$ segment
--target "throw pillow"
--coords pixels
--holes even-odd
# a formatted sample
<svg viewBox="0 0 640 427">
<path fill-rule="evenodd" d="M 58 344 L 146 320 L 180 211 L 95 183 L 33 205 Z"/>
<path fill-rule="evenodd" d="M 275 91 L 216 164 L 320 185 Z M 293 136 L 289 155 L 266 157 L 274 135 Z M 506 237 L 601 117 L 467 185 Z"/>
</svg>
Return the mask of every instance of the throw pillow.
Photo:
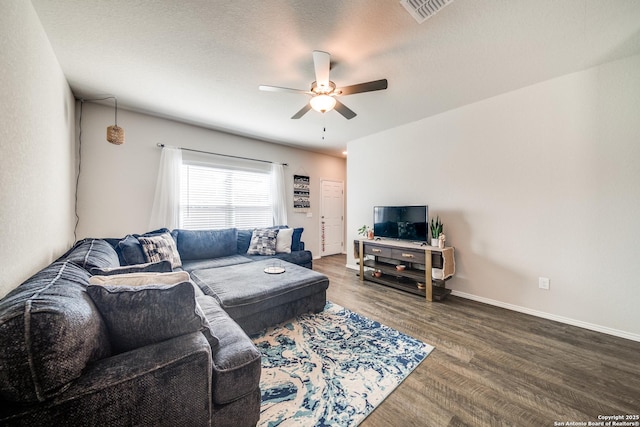
<svg viewBox="0 0 640 427">
<path fill-rule="evenodd" d="M 292 238 L 294 229 L 290 228 L 279 229 L 276 240 L 276 253 L 291 253 Z"/>
<path fill-rule="evenodd" d="M 148 232 L 141 235 L 139 234 L 127 235 L 117 243 L 116 250 L 118 253 L 121 261 L 121 265 L 141 264 L 146 262 L 146 259 L 143 250 L 139 241 L 138 242 L 138 237 L 143 237 L 154 236 L 169 232 L 169 230 L 165 228 L 160 229 Z"/>
<path fill-rule="evenodd" d="M 142 272 L 155 272 L 159 273 L 170 272 L 172 271 L 171 262 L 168 260 L 158 261 L 160 262 L 130 265 L 118 267 L 106 268 L 92 268 L 90 272 L 93 275 L 101 275 L 105 276 L 110 275 L 117 275 Z"/>
<path fill-rule="evenodd" d="M 253 230 L 238 230 L 237 241 L 237 254 L 246 254 L 250 246 L 252 235 Z"/>
<path fill-rule="evenodd" d="M 174 285 L 183 282 L 188 282 L 190 279 L 189 273 L 182 271 L 176 271 L 178 272 L 162 273 L 153 273 L 143 272 L 123 274 L 109 276 L 107 275 L 102 276 L 98 275 L 92 276 L 89 280 L 89 284 L 96 285 L 123 286 L 128 286 L 132 287 L 136 286 L 155 285 Z"/>
<path fill-rule="evenodd" d="M 181 267 L 182 263 L 175 242 L 169 233 L 165 233 L 155 236 L 142 236 L 137 238 L 142 247 L 147 262 L 155 262 L 167 259 L 171 262 L 172 269 L 173 268 Z"/>
<path fill-rule="evenodd" d="M 184 282 L 174 285 L 147 285 L 134 287 L 126 286 L 114 286 L 88 285 L 87 291 L 98 308 L 107 326 L 112 347 L 118 352 L 124 352 L 193 332 L 202 331 L 208 339 L 213 351 L 217 347 L 219 342 L 203 312 L 196 300 L 194 288 L 190 282 Z"/>
<path fill-rule="evenodd" d="M 299 228 L 294 228 L 294 230 L 292 238 L 292 245 L 291 249 L 292 251 L 296 251 L 303 250 L 303 245 L 301 241 L 301 237 L 304 230 L 305 229 L 301 227 Z"/>
<path fill-rule="evenodd" d="M 276 255 L 276 241 L 279 230 L 275 229 L 254 229 L 249 249 L 246 254 L 255 255 Z"/>
</svg>

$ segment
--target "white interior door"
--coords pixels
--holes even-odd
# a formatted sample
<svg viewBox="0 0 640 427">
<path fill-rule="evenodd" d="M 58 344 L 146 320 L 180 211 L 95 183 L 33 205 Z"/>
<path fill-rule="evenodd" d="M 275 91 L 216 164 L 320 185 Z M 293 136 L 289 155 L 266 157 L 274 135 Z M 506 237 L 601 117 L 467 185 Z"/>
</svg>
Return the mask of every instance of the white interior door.
<svg viewBox="0 0 640 427">
<path fill-rule="evenodd" d="M 320 236 L 321 256 L 343 253 L 344 244 L 344 183 L 341 181 L 321 180 L 321 213 Z"/>
</svg>

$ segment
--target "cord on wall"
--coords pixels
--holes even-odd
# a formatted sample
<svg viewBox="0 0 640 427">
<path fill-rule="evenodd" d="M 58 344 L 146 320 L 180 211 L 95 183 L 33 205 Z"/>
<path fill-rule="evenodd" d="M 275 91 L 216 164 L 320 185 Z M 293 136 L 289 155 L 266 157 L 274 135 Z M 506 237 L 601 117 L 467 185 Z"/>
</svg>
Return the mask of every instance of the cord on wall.
<svg viewBox="0 0 640 427">
<path fill-rule="evenodd" d="M 76 178 L 75 192 L 75 196 L 74 213 L 76 218 L 74 228 L 74 244 L 77 240 L 77 228 L 79 223 L 78 204 L 78 191 L 80 175 L 81 171 L 82 151 L 82 119 L 84 99 L 80 99 L 79 125 L 78 148 L 78 162 Z"/>
<path fill-rule="evenodd" d="M 118 100 L 114 95 L 101 98 L 94 98 L 90 99 L 78 98 L 80 102 L 79 122 L 78 145 L 78 155 L 75 191 L 74 212 L 76 218 L 74 228 L 74 244 L 77 240 L 77 230 L 79 222 L 78 205 L 78 191 L 81 172 L 82 156 L 82 128 L 83 106 L 84 102 L 101 101 L 111 99 Z M 116 111 L 116 118 L 117 116 L 117 109 Z"/>
</svg>

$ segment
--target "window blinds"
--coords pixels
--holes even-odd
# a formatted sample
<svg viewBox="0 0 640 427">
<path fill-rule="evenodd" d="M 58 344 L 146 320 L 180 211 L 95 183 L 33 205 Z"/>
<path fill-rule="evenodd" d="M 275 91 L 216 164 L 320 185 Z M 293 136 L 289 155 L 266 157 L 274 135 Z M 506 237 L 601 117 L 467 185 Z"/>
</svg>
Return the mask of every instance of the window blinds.
<svg viewBox="0 0 640 427">
<path fill-rule="evenodd" d="M 271 195 L 271 181 L 269 172 L 253 171 L 197 164 L 183 163 L 182 169 L 180 211 L 180 227 L 187 229 L 217 229 L 234 227 L 239 228 L 267 227 L 273 225 L 273 215 Z"/>
</svg>

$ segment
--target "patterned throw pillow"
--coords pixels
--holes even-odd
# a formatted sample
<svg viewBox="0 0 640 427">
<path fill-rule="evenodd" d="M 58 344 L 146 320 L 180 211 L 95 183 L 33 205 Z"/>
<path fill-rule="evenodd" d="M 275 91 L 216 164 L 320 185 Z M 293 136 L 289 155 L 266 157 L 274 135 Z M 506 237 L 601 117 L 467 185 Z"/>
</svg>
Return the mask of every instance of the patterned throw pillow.
<svg viewBox="0 0 640 427">
<path fill-rule="evenodd" d="M 172 268 L 181 267 L 182 263 L 175 242 L 169 233 L 164 233 L 156 236 L 145 236 L 137 237 L 142 247 L 147 262 L 156 262 L 164 260 L 170 260 Z"/>
<path fill-rule="evenodd" d="M 251 255 L 276 255 L 276 249 L 277 237 L 279 230 L 275 229 L 256 229 L 253 231 L 249 250 L 246 252 Z"/>
</svg>

